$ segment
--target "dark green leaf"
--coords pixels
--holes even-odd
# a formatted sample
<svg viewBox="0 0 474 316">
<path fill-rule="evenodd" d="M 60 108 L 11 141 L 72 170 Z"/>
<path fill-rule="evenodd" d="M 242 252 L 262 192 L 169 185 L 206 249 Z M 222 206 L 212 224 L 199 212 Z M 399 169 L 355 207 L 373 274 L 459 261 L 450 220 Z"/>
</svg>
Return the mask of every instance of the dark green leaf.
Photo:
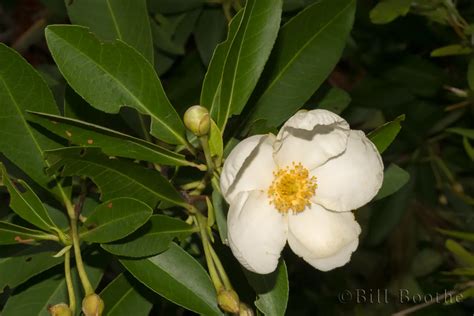
<svg viewBox="0 0 474 316">
<path fill-rule="evenodd" d="M 197 48 L 204 64 L 207 66 L 211 59 L 216 46 L 224 39 L 227 28 L 227 23 L 224 14 L 220 8 L 211 8 L 203 10 L 198 20 L 194 33 Z"/>
<path fill-rule="evenodd" d="M 102 154 L 98 148 L 90 148 L 70 147 L 59 150 L 54 150 L 46 152 L 47 159 L 51 162 L 51 167 L 48 172 L 53 173 L 63 166 L 62 175 L 66 176 L 79 175 L 88 176 L 98 185 L 102 195 L 102 200 L 107 200 L 120 197 L 129 197 L 134 198 L 154 207 L 159 200 L 163 200 L 179 206 L 190 207 L 176 190 L 159 172 L 145 168 L 137 164 L 117 159 L 110 159 Z"/>
<path fill-rule="evenodd" d="M 111 282 L 107 286 L 99 295 L 103 299 L 105 307 L 104 312 L 104 316 L 128 316 L 132 315 L 137 316 L 148 316 L 153 305 L 150 301 L 143 297 L 140 293 L 124 274 L 120 274 Z"/>
<path fill-rule="evenodd" d="M 152 12 L 157 12 L 165 14 L 173 14 L 185 11 L 188 11 L 197 8 L 201 6 L 205 3 L 205 0 L 153 0 L 149 1 L 149 5 Z"/>
<path fill-rule="evenodd" d="M 153 210 L 146 204 L 137 200 L 129 198 L 117 198 L 105 202 L 96 207 L 92 214 L 88 216 L 84 224 L 87 230 L 80 233 L 80 238 L 88 242 L 102 243 L 107 242 L 111 242 L 127 236 L 136 230 L 148 221 L 152 214 Z"/>
<path fill-rule="evenodd" d="M 54 236 L 48 235 L 41 231 L 27 228 L 13 224 L 8 222 L 0 221 L 0 245 L 15 244 L 22 242 L 32 241 L 35 240 L 54 239 Z"/>
<path fill-rule="evenodd" d="M 284 261 L 280 260 L 277 270 L 270 274 L 263 275 L 245 271 L 245 274 L 250 284 L 256 292 L 258 297 L 255 303 L 257 307 L 264 315 L 271 316 L 284 316 L 287 307 L 289 291 L 288 276 L 286 265 Z"/>
<path fill-rule="evenodd" d="M 384 178 L 382 186 L 378 193 L 374 199 L 374 200 L 378 200 L 386 197 L 398 191 L 402 187 L 409 181 L 410 177 L 409 173 L 404 170 L 397 165 L 392 163 L 384 172 Z"/>
<path fill-rule="evenodd" d="M 51 179 L 43 172 L 46 165 L 43 159 L 42 150 L 60 147 L 56 143 L 44 136 L 27 124 L 25 117 L 27 109 L 57 114 L 58 111 L 52 94 L 42 77 L 15 51 L 0 43 L 0 152 L 13 162 L 35 181 L 48 190 Z"/>
<path fill-rule="evenodd" d="M 168 249 L 171 242 L 174 238 L 183 238 L 191 234 L 194 230 L 192 226 L 178 219 L 162 215 L 155 215 L 150 218 L 150 221 L 134 233 L 126 238 L 109 244 L 101 244 L 102 248 L 115 255 L 131 257 L 144 257 L 154 255 L 162 252 Z"/>
<path fill-rule="evenodd" d="M 212 201 L 214 208 L 215 216 L 221 242 L 225 244 L 228 244 L 227 236 L 228 232 L 227 225 L 227 218 L 226 214 L 227 214 L 225 207 L 225 202 L 220 192 L 219 191 L 218 187 L 214 186 L 213 185 Z"/>
<path fill-rule="evenodd" d="M 319 104 L 318 109 L 325 109 L 337 114 L 341 114 L 347 107 L 351 101 L 350 95 L 345 91 L 336 87 L 332 87 Z"/>
<path fill-rule="evenodd" d="M 464 266 L 470 267 L 474 267 L 474 255 L 472 254 L 460 244 L 454 240 L 448 239 L 445 243 L 446 248 L 454 255 L 459 263 Z"/>
<path fill-rule="evenodd" d="M 413 259 L 411 266 L 411 273 L 416 277 L 426 276 L 431 273 L 439 267 L 443 262 L 443 258 L 439 252 L 429 248 L 427 248 L 419 251 Z"/>
<path fill-rule="evenodd" d="M 151 36 L 150 25 L 146 4 L 146 0 L 82 0 L 70 2 L 67 6 L 68 14 L 72 23 L 89 27 L 91 31 L 104 40 L 109 40 L 120 39 L 134 48 L 153 64 L 153 48 Z"/>
<path fill-rule="evenodd" d="M 379 24 L 385 24 L 390 22 L 394 20 L 400 16 L 405 16 L 409 11 L 412 1 L 413 0 L 382 0 L 370 11 L 370 18 L 372 23 Z"/>
<path fill-rule="evenodd" d="M 102 43 L 85 27 L 62 25 L 49 25 L 46 30 L 46 38 L 53 57 L 62 73 L 72 88 L 94 107 L 108 113 L 116 113 L 124 106 L 129 106 L 144 114 L 150 115 L 152 119 L 151 134 L 156 137 L 173 144 L 187 144 L 184 134 L 184 126 L 180 118 L 171 105 L 164 92 L 162 85 L 151 64 L 144 59 L 137 51 L 121 41 Z M 74 59 L 74 63 L 69 62 Z"/>
<path fill-rule="evenodd" d="M 200 314 L 209 315 L 223 315 L 217 305 L 215 290 L 209 277 L 202 266 L 192 257 L 180 247 L 173 243 L 167 251 L 152 257 L 140 260 L 132 259 L 121 259 L 120 261 L 129 272 L 142 283 L 157 293 L 169 300 L 190 310 Z"/>
<path fill-rule="evenodd" d="M 469 62 L 467 74 L 467 79 L 469 86 L 470 90 L 473 90 L 474 92 L 474 58 L 471 58 L 470 62 Z"/>
<path fill-rule="evenodd" d="M 436 49 L 431 52 L 431 56 L 434 57 L 442 57 L 449 56 L 466 55 L 473 53 L 473 49 L 467 46 L 465 46 L 457 44 L 453 44 L 453 45 L 444 46 Z"/>
<path fill-rule="evenodd" d="M 189 166 L 194 164 L 185 159 L 183 155 L 173 152 L 155 144 L 103 127 L 74 119 L 53 115 L 36 112 L 32 112 L 32 121 L 39 124 L 45 128 L 61 137 L 68 139 L 73 144 L 88 147 L 100 147 L 103 152 L 110 156 L 116 156 L 129 158 L 161 164 L 180 166 Z"/>
<path fill-rule="evenodd" d="M 355 0 L 323 0 L 310 5 L 285 24 L 281 29 L 274 48 L 257 89 L 258 93 L 258 99 L 250 119 L 249 124 L 263 118 L 272 126 L 278 126 L 297 111 L 310 98 L 331 72 L 340 58 L 353 23 L 355 8 Z"/>
<path fill-rule="evenodd" d="M 279 29 L 282 9 L 282 0 L 247 0 L 240 22 L 236 27 L 235 35 L 232 36 L 233 30 L 230 31 L 228 39 L 220 48 L 222 52 L 216 52 L 212 59 L 217 58 L 217 64 L 223 64 L 222 68 L 210 67 L 209 71 L 216 71 L 220 82 L 219 87 L 216 91 L 217 97 L 211 91 L 212 99 L 212 104 L 207 97 L 202 105 L 210 108 L 211 114 L 217 125 L 223 133 L 228 118 L 232 115 L 240 113 L 247 102 L 260 76 L 264 66 L 269 56 Z M 241 18 L 234 18 L 238 23 Z"/>
<path fill-rule="evenodd" d="M 27 183 L 21 180 L 17 180 L 15 185 L 10 179 L 3 164 L 0 163 L 0 172 L 2 176 L 3 183 L 7 188 L 10 195 L 10 206 L 13 211 L 25 220 L 39 228 L 49 231 L 54 231 L 55 226 L 48 213 L 38 196 L 34 193 Z"/>
<path fill-rule="evenodd" d="M 380 153 L 384 152 L 394 140 L 398 134 L 401 128 L 401 122 L 405 120 L 405 114 L 399 116 L 394 120 L 385 124 L 373 131 L 368 134 L 367 136 L 375 145 Z"/>
<path fill-rule="evenodd" d="M 467 137 L 463 137 L 463 146 L 467 154 L 471 160 L 472 161 L 474 161 L 474 149 L 469 140 Z"/>
<path fill-rule="evenodd" d="M 472 139 L 474 139 L 474 129 L 460 128 L 449 128 L 445 130 L 448 132 L 456 134 Z"/>
</svg>

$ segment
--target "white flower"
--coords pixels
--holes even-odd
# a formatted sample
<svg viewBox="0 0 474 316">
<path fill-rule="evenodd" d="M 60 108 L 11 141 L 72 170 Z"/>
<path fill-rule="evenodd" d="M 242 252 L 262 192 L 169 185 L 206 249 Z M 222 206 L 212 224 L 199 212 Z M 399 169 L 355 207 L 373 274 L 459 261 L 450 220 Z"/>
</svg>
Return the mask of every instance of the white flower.
<svg viewBox="0 0 474 316">
<path fill-rule="evenodd" d="M 252 136 L 239 143 L 229 155 L 223 167 L 220 184 L 223 195 L 230 205 L 228 216 L 228 239 L 232 252 L 244 267 L 253 272 L 264 274 L 275 270 L 281 252 L 287 241 L 292 250 L 317 269 L 327 271 L 346 264 L 357 247 L 361 229 L 351 211 L 368 203 L 377 193 L 383 181 L 383 163 L 375 145 L 360 131 L 350 130 L 348 123 L 336 114 L 325 110 L 299 111 L 285 123 L 276 137 L 272 134 Z"/>
</svg>

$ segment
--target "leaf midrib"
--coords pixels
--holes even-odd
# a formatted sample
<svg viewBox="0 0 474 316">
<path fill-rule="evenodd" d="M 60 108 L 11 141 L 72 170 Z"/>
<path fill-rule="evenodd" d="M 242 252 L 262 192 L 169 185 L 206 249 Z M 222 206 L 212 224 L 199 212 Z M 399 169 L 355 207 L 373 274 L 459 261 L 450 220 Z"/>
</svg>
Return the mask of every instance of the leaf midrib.
<svg viewBox="0 0 474 316">
<path fill-rule="evenodd" d="M 139 215 L 147 214 L 150 212 L 141 211 L 139 212 L 133 213 L 129 213 L 125 216 L 117 218 L 115 218 L 102 224 L 102 225 L 97 226 L 92 229 L 87 231 L 82 234 L 81 233 L 81 237 L 87 236 L 96 233 L 98 229 L 109 226 L 114 223 L 116 223 L 120 221 L 123 221 L 131 217 L 135 217 Z M 135 228 L 131 233 L 132 233 L 137 229 L 140 227 Z M 87 221 L 83 224 L 88 225 Z"/>
</svg>

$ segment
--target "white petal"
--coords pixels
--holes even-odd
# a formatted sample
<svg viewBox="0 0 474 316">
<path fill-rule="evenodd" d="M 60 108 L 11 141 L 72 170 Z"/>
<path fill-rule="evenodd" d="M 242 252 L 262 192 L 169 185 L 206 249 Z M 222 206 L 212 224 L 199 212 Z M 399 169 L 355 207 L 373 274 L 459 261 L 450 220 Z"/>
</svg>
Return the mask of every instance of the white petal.
<svg viewBox="0 0 474 316">
<path fill-rule="evenodd" d="M 220 179 L 220 185 L 223 195 L 229 204 L 238 193 L 243 191 L 260 190 L 267 190 L 273 179 L 273 172 L 276 167 L 273 158 L 273 144 L 276 137 L 272 134 L 266 135 L 256 135 L 243 140 L 234 148 L 225 161 Z"/>
<path fill-rule="evenodd" d="M 305 260 L 315 268 L 321 271 L 328 271 L 333 269 L 344 265 L 349 262 L 352 254 L 358 247 L 358 239 L 355 240 L 340 250 L 339 252 L 332 256 L 324 258 L 305 258 Z"/>
<path fill-rule="evenodd" d="M 288 241 L 291 248 L 295 253 L 310 263 L 315 262 L 316 259 L 321 260 L 327 259 L 327 266 L 321 265 L 324 269 L 330 269 L 344 264 L 347 256 L 338 256 L 338 254 L 356 241 L 361 231 L 360 225 L 355 221 L 354 215 L 350 212 L 343 213 L 328 211 L 321 206 L 313 203 L 309 208 L 300 213 L 293 214 L 289 215 Z M 334 261 L 328 261 L 334 256 Z"/>
<path fill-rule="evenodd" d="M 257 191 L 239 193 L 232 204 L 231 203 L 228 215 L 228 238 L 230 247 L 234 255 L 244 267 L 251 271 L 262 274 L 270 273 L 276 269 L 281 252 L 286 243 L 287 222 L 286 217 L 277 211 L 274 207 L 270 205 L 265 192 Z"/>
<path fill-rule="evenodd" d="M 290 165 L 294 162 L 301 162 L 307 169 L 312 169 L 322 164 L 331 158 L 338 155 L 344 151 L 346 147 L 349 130 L 349 125 L 343 118 L 327 110 L 314 110 L 310 111 L 299 111 L 284 124 L 279 133 L 275 145 L 275 159 L 278 165 L 282 167 Z"/>
<path fill-rule="evenodd" d="M 331 210 L 344 212 L 356 209 L 368 203 L 378 192 L 383 182 L 383 163 L 379 153 L 374 144 L 360 131 L 351 130 L 346 151 L 341 155 L 330 160 L 323 165 L 312 171 L 312 175 L 317 176 L 317 186 L 316 193 L 313 198 L 313 202 L 320 204 Z"/>
</svg>

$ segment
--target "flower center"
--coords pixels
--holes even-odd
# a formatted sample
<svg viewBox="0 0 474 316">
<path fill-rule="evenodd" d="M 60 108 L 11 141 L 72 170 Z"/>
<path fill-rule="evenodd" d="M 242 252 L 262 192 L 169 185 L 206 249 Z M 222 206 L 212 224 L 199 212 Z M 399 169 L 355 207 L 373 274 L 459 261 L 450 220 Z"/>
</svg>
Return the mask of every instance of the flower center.
<svg viewBox="0 0 474 316">
<path fill-rule="evenodd" d="M 316 177 L 310 177 L 309 172 L 302 164 L 293 162 L 292 165 L 285 168 L 281 168 L 273 172 L 274 176 L 274 179 L 268 190 L 268 196 L 270 200 L 270 204 L 274 205 L 280 213 L 287 213 L 290 209 L 294 212 L 298 213 L 304 211 L 305 207 L 310 205 L 310 199 L 315 193 L 317 186 L 316 181 Z"/>
</svg>

